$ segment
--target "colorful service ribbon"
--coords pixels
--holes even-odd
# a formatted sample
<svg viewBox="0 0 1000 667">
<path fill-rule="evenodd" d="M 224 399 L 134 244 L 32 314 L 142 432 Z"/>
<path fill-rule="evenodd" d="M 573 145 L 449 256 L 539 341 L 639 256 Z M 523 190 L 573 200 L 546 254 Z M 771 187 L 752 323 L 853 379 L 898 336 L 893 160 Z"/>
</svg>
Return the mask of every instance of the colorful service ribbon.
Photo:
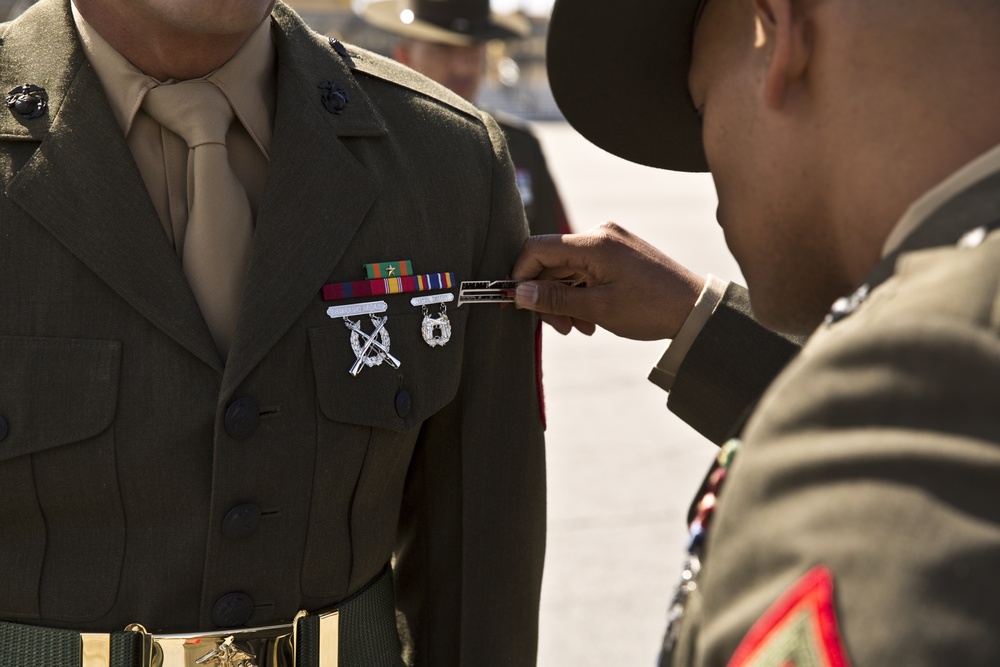
<svg viewBox="0 0 1000 667">
<path fill-rule="evenodd" d="M 324 301 L 335 301 L 345 299 L 427 291 L 439 289 L 450 289 L 456 284 L 453 272 L 421 275 L 337 283 L 323 285 L 322 292 Z"/>
<path fill-rule="evenodd" d="M 365 264 L 364 267 L 368 279 L 396 278 L 401 277 L 408 277 L 413 275 L 412 263 L 407 259 L 406 261 L 386 262 L 379 263 Z"/>
</svg>

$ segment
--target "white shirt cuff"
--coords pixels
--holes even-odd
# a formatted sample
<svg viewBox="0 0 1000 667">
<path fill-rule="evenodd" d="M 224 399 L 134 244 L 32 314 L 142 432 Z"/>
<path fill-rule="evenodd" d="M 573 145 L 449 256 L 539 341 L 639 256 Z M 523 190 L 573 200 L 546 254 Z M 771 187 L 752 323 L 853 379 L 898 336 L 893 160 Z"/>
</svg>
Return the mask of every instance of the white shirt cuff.
<svg viewBox="0 0 1000 667">
<path fill-rule="evenodd" d="M 709 275 L 692 311 L 675 337 L 671 342 L 664 354 L 651 371 L 648 377 L 649 381 L 669 392 L 672 387 L 679 368 L 694 342 L 722 299 L 729 283 L 714 276 Z"/>
</svg>

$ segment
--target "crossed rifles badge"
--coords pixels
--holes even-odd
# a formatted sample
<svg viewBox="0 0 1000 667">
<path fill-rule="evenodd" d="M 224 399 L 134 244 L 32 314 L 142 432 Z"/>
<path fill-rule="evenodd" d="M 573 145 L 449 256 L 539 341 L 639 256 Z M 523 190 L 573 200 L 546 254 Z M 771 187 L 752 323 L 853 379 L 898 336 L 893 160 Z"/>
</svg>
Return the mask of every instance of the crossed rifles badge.
<svg viewBox="0 0 1000 667">
<path fill-rule="evenodd" d="M 356 360 L 349 372 L 356 377 L 364 366 L 373 367 L 386 362 L 394 368 L 400 368 L 401 362 L 390 353 L 390 335 L 385 327 L 389 316 L 378 317 L 378 313 L 386 312 L 388 307 L 385 301 L 370 302 L 330 307 L 326 313 L 332 318 L 342 318 L 347 328 L 351 330 L 350 341 Z M 361 322 L 349 319 L 353 316 L 368 315 L 374 328 L 370 334 L 363 329 Z"/>
</svg>

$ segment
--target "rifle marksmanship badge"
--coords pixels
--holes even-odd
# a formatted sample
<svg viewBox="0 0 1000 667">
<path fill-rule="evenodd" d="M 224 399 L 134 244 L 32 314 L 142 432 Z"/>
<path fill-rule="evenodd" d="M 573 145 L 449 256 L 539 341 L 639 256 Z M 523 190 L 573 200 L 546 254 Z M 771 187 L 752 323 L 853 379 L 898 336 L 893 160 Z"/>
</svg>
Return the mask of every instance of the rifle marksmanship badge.
<svg viewBox="0 0 1000 667">
<path fill-rule="evenodd" d="M 388 316 L 379 317 L 378 314 L 386 312 L 388 307 L 385 301 L 377 301 L 330 307 L 326 313 L 332 318 L 342 318 L 347 328 L 351 330 L 350 339 L 351 347 L 356 357 L 356 361 L 349 370 L 352 376 L 357 376 L 363 367 L 373 367 L 386 362 L 394 368 L 400 368 L 401 362 L 390 353 L 391 340 L 386 327 Z M 372 333 L 367 333 L 362 326 L 362 320 L 352 320 L 351 317 L 367 315 L 373 327 Z"/>
<path fill-rule="evenodd" d="M 446 314 L 446 303 L 454 300 L 454 295 L 449 293 L 420 297 L 411 298 L 411 304 L 422 308 L 423 319 L 421 325 L 422 337 L 426 344 L 432 347 L 445 345 L 449 342 L 452 331 L 450 321 Z M 432 316 L 427 306 L 441 304 L 437 316 Z"/>
</svg>

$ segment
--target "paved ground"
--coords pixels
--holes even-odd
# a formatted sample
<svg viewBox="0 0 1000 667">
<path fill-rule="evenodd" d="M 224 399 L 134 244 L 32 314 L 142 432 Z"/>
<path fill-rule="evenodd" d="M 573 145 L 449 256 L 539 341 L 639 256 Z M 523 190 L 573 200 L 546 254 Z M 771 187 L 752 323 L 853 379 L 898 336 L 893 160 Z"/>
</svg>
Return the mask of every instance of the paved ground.
<svg viewBox="0 0 1000 667">
<path fill-rule="evenodd" d="M 666 602 L 680 569 L 684 536 L 683 516 L 716 449 L 665 409 L 666 394 L 644 379 L 666 345 L 622 340 L 602 331 L 589 339 L 577 333 L 564 338 L 548 328 L 545 335 L 544 366 L 548 416 L 549 539 L 542 601 L 539 667 L 624 667 L 654 665 L 664 623 Z M 674 174 L 630 164 L 593 147 L 563 123 L 536 124 L 574 227 L 579 231 L 610 219 L 634 231 L 695 270 L 738 281 L 740 271 L 725 249 L 722 234 L 714 219 L 715 191 L 707 175 Z"/>
</svg>

